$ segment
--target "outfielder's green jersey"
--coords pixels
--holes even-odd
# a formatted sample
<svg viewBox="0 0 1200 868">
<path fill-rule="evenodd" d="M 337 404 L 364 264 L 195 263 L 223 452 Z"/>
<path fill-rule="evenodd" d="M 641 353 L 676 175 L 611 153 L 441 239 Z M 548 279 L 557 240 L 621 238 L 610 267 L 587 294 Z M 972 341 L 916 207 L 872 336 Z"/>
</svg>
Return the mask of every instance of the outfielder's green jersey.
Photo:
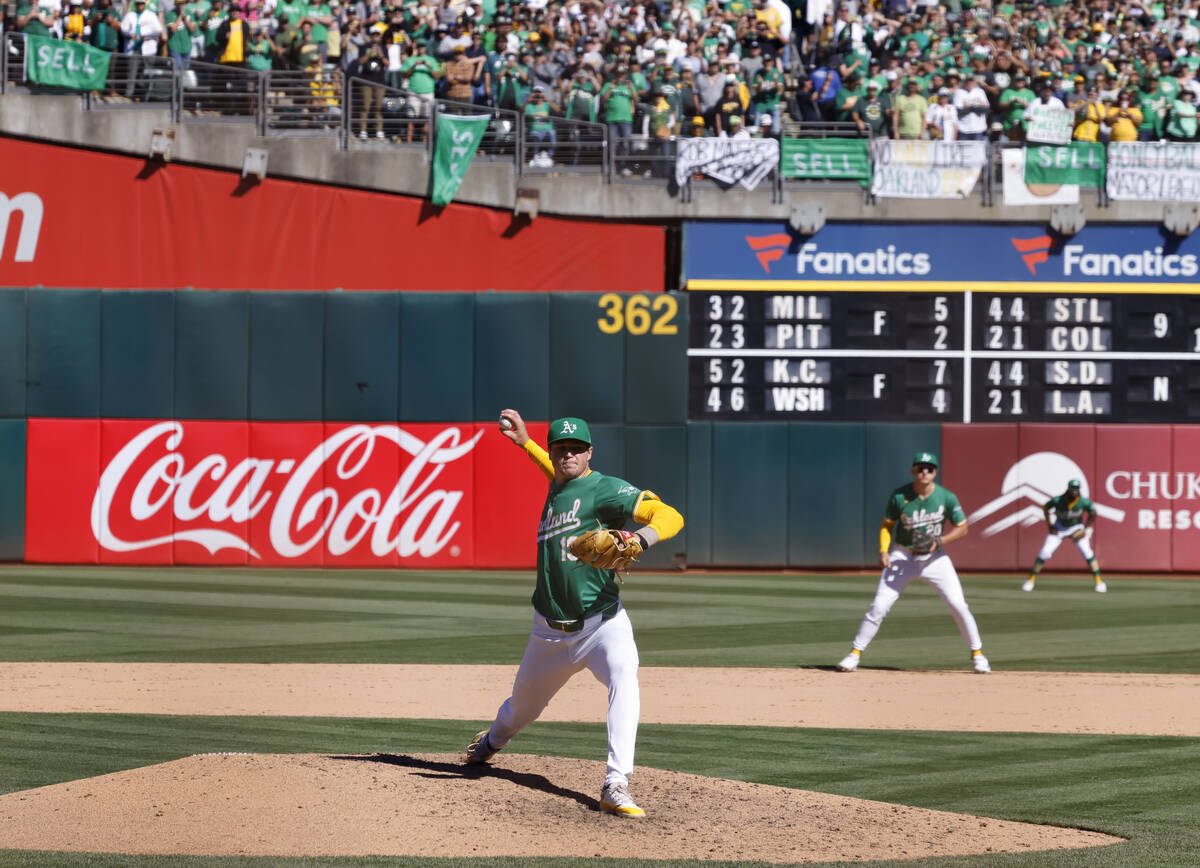
<svg viewBox="0 0 1200 868">
<path fill-rule="evenodd" d="M 570 542 L 586 531 L 602 527 L 620 529 L 632 517 L 644 491 L 622 480 L 592 471 L 581 478 L 570 480 L 561 487 L 551 484 L 538 527 L 537 583 L 532 599 L 534 609 L 548 619 L 567 621 L 586 617 L 605 608 L 619 598 L 619 592 L 614 571 L 597 569 L 578 562 L 568 549 Z"/>
<path fill-rule="evenodd" d="M 923 498 L 916 493 L 914 485 L 910 483 L 895 490 L 890 497 L 885 510 L 885 518 L 896 523 L 893 533 L 893 539 L 897 544 L 918 549 L 934 548 L 941 537 L 944 522 L 949 521 L 956 526 L 966 521 L 966 515 L 956 495 L 952 492 L 935 484 L 934 489 L 929 495 Z"/>
<path fill-rule="evenodd" d="M 1047 501 L 1044 507 L 1053 517 L 1056 524 L 1064 528 L 1080 524 L 1085 513 L 1094 519 L 1095 511 L 1092 501 L 1088 498 L 1080 496 L 1071 501 L 1067 495 L 1063 494 Z"/>
</svg>

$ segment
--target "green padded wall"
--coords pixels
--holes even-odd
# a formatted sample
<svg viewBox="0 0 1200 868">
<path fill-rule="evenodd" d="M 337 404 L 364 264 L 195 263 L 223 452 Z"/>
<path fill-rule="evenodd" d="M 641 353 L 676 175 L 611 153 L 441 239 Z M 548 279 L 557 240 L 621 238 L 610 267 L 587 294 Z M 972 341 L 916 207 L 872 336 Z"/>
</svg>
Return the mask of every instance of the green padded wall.
<svg viewBox="0 0 1200 868">
<path fill-rule="evenodd" d="M 22 289 L 0 289 L 0 417 L 24 417 L 26 410 L 26 291 Z"/>
<path fill-rule="evenodd" d="M 684 512 L 688 545 L 688 562 L 699 565 L 712 563 L 712 530 L 713 520 L 712 487 L 713 483 L 712 432 L 712 422 L 690 422 L 686 425 L 687 497 Z"/>
<path fill-rule="evenodd" d="M 479 416 L 475 415 L 477 336 L 478 328 L 491 329 L 490 324 L 477 325 L 477 295 L 465 293 L 401 293 L 400 308 L 399 418 L 406 421 L 463 422 L 498 418 L 499 410 L 511 405 L 499 405 Z M 509 336 L 510 344 L 525 340 L 521 331 Z M 487 369 L 495 360 L 485 357 L 481 363 Z M 522 408 L 517 407 L 527 418 L 537 419 Z M 489 353 L 497 346 L 495 341 L 489 341 Z"/>
<path fill-rule="evenodd" d="M 0 419 L 0 561 L 18 561 L 24 558 L 26 425 L 24 419 Z"/>
<path fill-rule="evenodd" d="M 860 567 L 868 556 L 867 535 L 864 526 L 864 463 L 865 437 L 863 425 L 856 423 L 790 423 L 789 429 L 788 504 L 788 566 Z"/>
<path fill-rule="evenodd" d="M 625 338 L 624 333 L 606 334 L 597 326 L 599 294 L 555 293 L 550 295 L 548 348 L 549 384 L 549 417 L 577 416 L 596 423 L 618 423 L 624 420 Z"/>
<path fill-rule="evenodd" d="M 251 420 L 298 421 L 320 419 L 323 411 L 324 309 L 325 294 L 312 292 L 255 292 L 250 295 L 249 407 Z"/>
<path fill-rule="evenodd" d="M 626 448 L 625 431 L 623 426 L 603 423 L 593 424 L 589 422 L 589 428 L 592 435 L 593 457 L 590 466 L 603 474 L 625 479 L 626 465 Z"/>
<path fill-rule="evenodd" d="M 176 350 L 175 361 L 175 413 L 181 419 L 247 419 L 249 406 L 248 394 L 249 348 L 249 294 L 245 292 L 225 292 L 182 291 L 175 294 Z"/>
<path fill-rule="evenodd" d="M 475 297 L 475 369 L 474 420 L 489 420 L 497 418 L 499 411 L 507 407 L 515 409 L 526 419 L 537 420 L 553 418 L 549 412 L 549 375 L 547 364 L 549 356 L 549 295 L 544 293 L 477 293 Z"/>
<path fill-rule="evenodd" d="M 174 373 L 175 351 L 174 293 L 159 291 L 108 291 L 100 294 L 101 324 L 101 396 L 100 415 L 106 418 L 171 418 L 174 414 Z"/>
<path fill-rule="evenodd" d="M 632 484 L 654 491 L 664 501 L 684 514 L 685 528 L 679 535 L 652 548 L 644 555 L 642 562 L 648 566 L 663 568 L 671 565 L 676 554 L 686 554 L 688 549 L 687 498 L 687 430 L 682 425 L 654 427 L 625 426 L 625 479 Z"/>
<path fill-rule="evenodd" d="M 324 374 L 324 418 L 331 421 L 383 422 L 397 420 L 399 387 L 399 296 L 395 293 L 363 292 L 336 292 L 327 294 L 325 301 Z"/>
<path fill-rule="evenodd" d="M 651 330 L 644 334 L 628 333 L 626 339 L 625 384 L 625 421 L 629 424 L 683 424 L 687 422 L 688 332 L 688 296 L 685 292 L 649 296 Z M 674 328 L 674 334 L 656 334 L 654 328 L 666 331 Z M 673 308 L 663 302 L 673 302 Z"/>
<path fill-rule="evenodd" d="M 713 495 L 712 564 L 720 566 L 777 566 L 787 563 L 788 449 L 788 425 L 714 421 L 713 426 Z"/>
<path fill-rule="evenodd" d="M 28 292 L 27 376 L 28 387 L 26 405 L 28 415 L 38 417 L 98 417 L 100 405 L 100 294 L 95 291 L 67 290 L 39 291 Z"/>
</svg>

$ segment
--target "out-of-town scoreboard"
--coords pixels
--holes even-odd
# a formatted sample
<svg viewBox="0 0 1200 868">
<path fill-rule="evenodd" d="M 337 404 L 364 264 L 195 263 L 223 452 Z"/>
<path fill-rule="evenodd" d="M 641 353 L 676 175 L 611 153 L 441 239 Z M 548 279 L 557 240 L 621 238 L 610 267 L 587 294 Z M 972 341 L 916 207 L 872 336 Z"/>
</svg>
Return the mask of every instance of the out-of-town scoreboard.
<svg viewBox="0 0 1200 868">
<path fill-rule="evenodd" d="M 807 292 L 694 292 L 690 294 L 689 414 L 692 419 L 771 419 L 997 421 L 1083 421 L 1194 422 L 1200 419 L 1200 297 L 1182 294 L 1088 294 L 976 292 L 943 293 Z"/>
</svg>

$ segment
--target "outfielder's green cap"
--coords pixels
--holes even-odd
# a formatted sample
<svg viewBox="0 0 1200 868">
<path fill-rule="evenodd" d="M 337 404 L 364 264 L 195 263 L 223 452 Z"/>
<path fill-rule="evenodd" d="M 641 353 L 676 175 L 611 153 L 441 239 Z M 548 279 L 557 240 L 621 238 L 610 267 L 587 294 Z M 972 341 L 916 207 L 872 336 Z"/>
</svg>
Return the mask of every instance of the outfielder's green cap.
<svg viewBox="0 0 1200 868">
<path fill-rule="evenodd" d="M 1070 479 L 1067 484 L 1069 488 L 1082 488 L 1081 480 L 1077 479 Z"/>
<path fill-rule="evenodd" d="M 912 465 L 925 464 L 930 464 L 936 467 L 938 466 L 938 461 L 937 457 L 934 453 L 921 451 L 914 454 Z"/>
<path fill-rule="evenodd" d="M 568 440 L 579 441 L 591 446 L 590 431 L 586 422 L 578 417 L 565 417 L 551 421 L 548 438 L 548 445 L 559 441 Z"/>
</svg>

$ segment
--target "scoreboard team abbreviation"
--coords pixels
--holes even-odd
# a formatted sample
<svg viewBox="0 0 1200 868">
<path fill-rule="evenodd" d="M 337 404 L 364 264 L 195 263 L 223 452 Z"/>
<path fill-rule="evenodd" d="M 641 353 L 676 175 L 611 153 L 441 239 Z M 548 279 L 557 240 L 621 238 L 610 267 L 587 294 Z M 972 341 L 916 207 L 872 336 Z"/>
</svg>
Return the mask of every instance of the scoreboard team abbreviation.
<svg viewBox="0 0 1200 868">
<path fill-rule="evenodd" d="M 1185 293 L 1094 290 L 1083 291 L 984 289 L 881 292 L 849 290 L 782 291 L 777 290 L 689 291 L 689 416 L 693 419 L 803 419 L 837 421 L 1014 421 L 1179 423 L 1200 421 L 1200 297 Z"/>
</svg>

